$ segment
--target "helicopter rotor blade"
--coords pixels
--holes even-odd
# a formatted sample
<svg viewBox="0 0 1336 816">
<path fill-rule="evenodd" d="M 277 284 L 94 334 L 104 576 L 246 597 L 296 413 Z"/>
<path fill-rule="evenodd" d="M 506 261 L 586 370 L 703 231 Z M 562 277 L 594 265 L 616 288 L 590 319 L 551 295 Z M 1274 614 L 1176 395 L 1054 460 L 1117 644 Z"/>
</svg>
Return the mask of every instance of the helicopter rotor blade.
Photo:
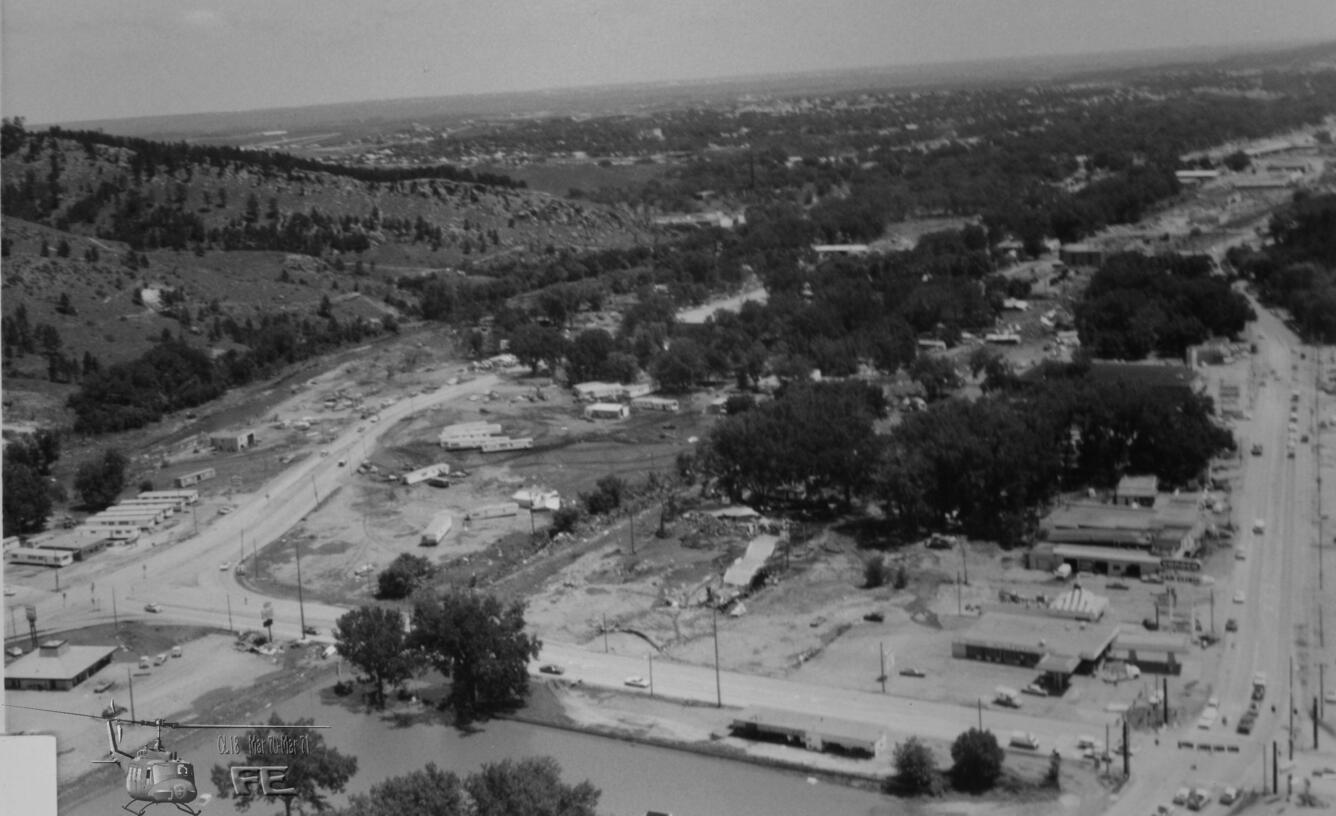
<svg viewBox="0 0 1336 816">
<path fill-rule="evenodd" d="M 201 723 L 158 720 L 144 720 L 119 717 L 105 717 L 98 715 L 54 709 L 10 704 L 0 704 L 6 707 L 11 708 L 36 711 L 88 718 L 100 721 L 147 727 L 178 728 L 234 729 L 297 729 L 301 728 L 326 729 L 332 726 L 324 725 L 273 724 L 251 723 Z"/>
</svg>

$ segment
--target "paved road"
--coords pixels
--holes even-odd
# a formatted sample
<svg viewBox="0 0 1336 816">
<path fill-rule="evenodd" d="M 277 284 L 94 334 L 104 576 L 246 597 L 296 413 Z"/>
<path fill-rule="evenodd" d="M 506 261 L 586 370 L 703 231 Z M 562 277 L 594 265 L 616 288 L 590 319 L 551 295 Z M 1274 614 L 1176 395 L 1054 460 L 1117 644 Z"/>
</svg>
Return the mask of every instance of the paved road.
<svg viewBox="0 0 1336 816">
<path fill-rule="evenodd" d="M 1012 731 L 1029 731 L 1037 736 L 1044 754 L 1056 747 L 1070 756 L 1077 756 L 1076 737 L 1095 729 L 1068 721 L 1037 717 L 984 704 L 983 708 L 933 702 L 726 671 L 716 674 L 712 667 L 657 660 L 651 665 L 646 657 L 605 653 L 573 644 L 545 642 L 539 660 L 530 666 L 537 677 L 539 664 L 556 663 L 566 670 L 562 679 L 637 693 L 710 704 L 721 702 L 727 707 L 764 706 L 806 714 L 877 724 L 885 728 L 891 742 L 913 735 L 950 742 L 963 731 L 978 725 L 981 716 L 984 726 L 998 734 L 1004 744 Z M 633 675 L 652 680 L 652 690 L 626 687 L 625 680 Z M 919 682 L 932 683 L 928 677 Z"/>
<path fill-rule="evenodd" d="M 1216 589 L 1217 619 L 1238 618 L 1240 631 L 1226 636 L 1220 647 L 1225 650 L 1218 677 L 1205 679 L 1221 702 L 1221 713 L 1226 720 L 1203 732 L 1192 721 L 1162 735 L 1133 760 L 1133 775 L 1110 814 L 1149 814 L 1182 787 L 1203 786 L 1218 796 L 1224 786 L 1261 789 L 1264 751 L 1269 785 L 1271 741 L 1279 742 L 1282 770 L 1287 766 L 1290 661 L 1320 660 L 1322 655 L 1295 648 L 1296 641 L 1316 640 L 1310 620 L 1317 607 L 1318 564 L 1313 546 L 1316 536 L 1317 476 L 1314 372 L 1318 350 L 1303 346 L 1278 318 L 1254 304 L 1260 316 L 1255 328 L 1260 349 L 1254 367 L 1258 375 L 1250 419 L 1237 425 L 1236 435 L 1243 450 L 1243 485 L 1231 498 L 1237 524 L 1236 545 L 1247 550 L 1247 561 L 1237 563 L 1234 579 Z M 1255 728 L 1247 738 L 1234 733 L 1235 724 L 1247 707 L 1254 672 L 1267 674 L 1268 692 Z M 1309 433 L 1310 443 L 1297 445 L 1293 460 L 1286 455 L 1292 391 L 1300 393 L 1296 434 Z M 1239 753 L 1220 753 L 1178 748 L 1179 741 L 1238 744 Z M 1312 721 L 1296 716 L 1297 750 L 1301 750 Z M 1311 699 L 1311 694 L 1296 682 L 1295 701 Z M 1254 441 L 1263 444 L 1263 454 L 1255 458 L 1247 452 Z M 1265 520 L 1264 533 L 1251 533 L 1253 519 Z M 1243 590 L 1246 602 L 1234 605 L 1231 598 L 1236 590 Z"/>
<path fill-rule="evenodd" d="M 236 628 L 257 628 L 261 603 L 268 599 L 275 612 L 274 635 L 279 638 L 300 637 L 298 602 L 294 600 L 262 598 L 238 583 L 234 573 L 217 569 L 221 561 L 235 561 L 244 539 L 247 550 L 276 541 L 340 486 L 352 478 L 352 468 L 396 422 L 428 407 L 492 389 L 500 379 L 490 374 L 427 394 L 407 397 L 380 411 L 380 422 L 366 424 L 362 432 L 355 425 L 323 448 L 330 455 L 310 457 L 292 466 L 226 516 L 201 529 L 199 534 L 179 543 L 145 551 L 139 558 L 110 572 L 87 577 L 98 584 L 98 595 L 105 600 L 115 587 L 121 618 L 158 618 L 142 609 L 149 601 L 163 604 L 162 620 L 227 626 L 229 601 Z M 87 585 L 82 583 L 70 588 L 77 602 L 67 605 L 58 594 L 38 603 L 41 630 L 67 629 L 112 618 L 110 604 L 104 600 L 92 614 L 84 599 Z M 306 604 L 306 622 L 326 631 L 345 609 L 317 604 Z"/>
</svg>

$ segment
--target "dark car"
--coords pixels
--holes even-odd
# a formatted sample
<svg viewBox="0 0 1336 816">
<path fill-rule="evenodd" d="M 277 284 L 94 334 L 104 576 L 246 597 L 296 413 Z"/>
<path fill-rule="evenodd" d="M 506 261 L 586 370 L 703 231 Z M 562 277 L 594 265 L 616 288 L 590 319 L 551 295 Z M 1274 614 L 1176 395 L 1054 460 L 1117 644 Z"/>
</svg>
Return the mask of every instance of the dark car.
<svg viewBox="0 0 1336 816">
<path fill-rule="evenodd" d="M 926 677 L 926 673 L 920 669 L 912 667 L 909 668 L 901 669 L 899 674 L 903 676 L 921 678 Z"/>
<path fill-rule="evenodd" d="M 308 625 L 303 628 L 304 635 L 313 636 L 318 635 L 318 630 L 316 627 Z"/>
<path fill-rule="evenodd" d="M 1143 627 L 1150 631 L 1157 631 L 1159 627 L 1158 622 L 1152 618 L 1147 618 L 1143 620 Z"/>
<path fill-rule="evenodd" d="M 875 622 L 879 623 L 884 621 L 884 614 L 876 611 L 865 614 L 863 617 L 864 620 L 870 622 Z"/>
<path fill-rule="evenodd" d="M 1236 632 L 1238 629 L 1238 624 L 1236 619 L 1231 618 L 1227 620 L 1225 626 L 1225 630 L 1229 632 Z"/>
<path fill-rule="evenodd" d="M 564 668 L 556 664 L 549 664 L 551 663 L 540 666 L 539 670 L 541 673 L 553 675 L 560 675 L 564 674 Z"/>
</svg>

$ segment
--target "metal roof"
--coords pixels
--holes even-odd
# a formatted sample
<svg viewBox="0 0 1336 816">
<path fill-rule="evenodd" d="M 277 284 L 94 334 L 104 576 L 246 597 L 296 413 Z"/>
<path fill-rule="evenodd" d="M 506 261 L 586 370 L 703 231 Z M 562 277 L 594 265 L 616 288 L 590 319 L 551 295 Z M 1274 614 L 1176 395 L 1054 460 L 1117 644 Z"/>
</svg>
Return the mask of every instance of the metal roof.
<svg viewBox="0 0 1336 816">
<path fill-rule="evenodd" d="M 115 652 L 118 646 L 64 646 L 60 654 L 43 654 L 41 649 L 29 653 L 7 665 L 3 673 L 7 680 L 71 680 L 101 660 Z"/>
</svg>

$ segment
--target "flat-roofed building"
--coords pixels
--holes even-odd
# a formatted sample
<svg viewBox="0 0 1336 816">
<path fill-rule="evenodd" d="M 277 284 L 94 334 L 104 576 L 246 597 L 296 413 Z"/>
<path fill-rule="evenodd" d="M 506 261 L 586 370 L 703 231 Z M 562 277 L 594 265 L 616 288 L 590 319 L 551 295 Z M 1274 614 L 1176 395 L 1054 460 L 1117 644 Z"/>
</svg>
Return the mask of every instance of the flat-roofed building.
<svg viewBox="0 0 1336 816">
<path fill-rule="evenodd" d="M 113 655 L 118 647 L 114 645 L 90 646 L 70 646 L 66 640 L 49 640 L 40 644 L 38 650 L 29 653 L 5 666 L 5 690 L 50 690 L 55 691 L 70 690 L 111 663 Z"/>
<path fill-rule="evenodd" d="M 1119 624 L 1108 622 L 1084 622 L 1048 616 L 1047 611 L 1034 613 L 1004 612 L 988 610 L 970 627 L 958 633 L 952 643 L 952 657 L 1035 668 L 1047 655 L 1077 659 L 1071 671 L 1089 671 L 1104 658 L 1119 630 Z"/>
<path fill-rule="evenodd" d="M 1150 507 L 1154 505 L 1158 494 L 1158 478 L 1154 475 L 1125 475 L 1120 480 L 1115 490 L 1115 503 L 1126 506 Z"/>
<path fill-rule="evenodd" d="M 237 452 L 253 446 L 256 442 L 255 432 L 250 430 L 214 434 L 210 435 L 210 444 L 214 449 L 222 451 Z"/>
<path fill-rule="evenodd" d="M 742 736 L 781 741 L 802 746 L 813 751 L 835 751 L 840 753 L 879 757 L 886 751 L 887 739 L 884 728 L 868 722 L 826 717 L 757 706 L 745 709 L 732 720 L 731 729 Z"/>
<path fill-rule="evenodd" d="M 1109 658 L 1130 663 L 1147 672 L 1176 675 L 1181 672 L 1183 658 L 1190 652 L 1190 641 L 1188 636 L 1182 633 L 1162 631 L 1157 632 L 1133 630 L 1125 633 L 1120 632 L 1110 649 Z"/>
</svg>

